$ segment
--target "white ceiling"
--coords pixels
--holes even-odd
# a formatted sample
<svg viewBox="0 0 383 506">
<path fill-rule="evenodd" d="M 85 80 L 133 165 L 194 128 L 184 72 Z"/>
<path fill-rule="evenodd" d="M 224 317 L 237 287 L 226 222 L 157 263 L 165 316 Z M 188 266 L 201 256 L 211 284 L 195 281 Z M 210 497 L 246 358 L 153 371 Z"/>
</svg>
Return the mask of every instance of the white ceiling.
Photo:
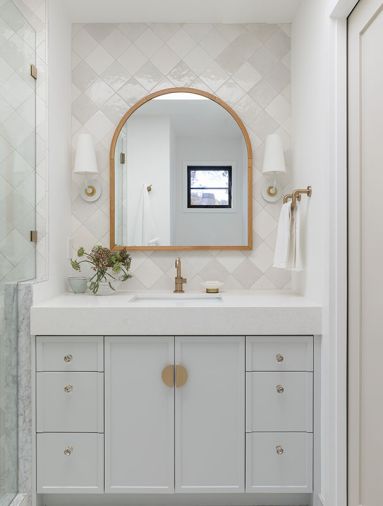
<svg viewBox="0 0 383 506">
<path fill-rule="evenodd" d="M 283 23 L 292 21 L 296 10 L 301 0 L 66 0 L 72 22 L 105 23 L 125 22 L 166 23 Z"/>
</svg>

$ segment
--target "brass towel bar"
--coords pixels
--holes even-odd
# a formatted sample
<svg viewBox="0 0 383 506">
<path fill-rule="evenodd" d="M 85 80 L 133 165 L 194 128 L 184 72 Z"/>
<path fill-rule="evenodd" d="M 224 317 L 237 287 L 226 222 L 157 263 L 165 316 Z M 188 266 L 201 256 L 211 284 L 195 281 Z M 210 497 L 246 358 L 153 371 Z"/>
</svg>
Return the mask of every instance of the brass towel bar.
<svg viewBox="0 0 383 506">
<path fill-rule="evenodd" d="M 293 210 L 296 206 L 296 202 L 301 200 L 301 195 L 304 194 L 308 196 L 309 197 L 311 197 L 312 193 L 312 187 L 308 185 L 306 189 L 299 189 L 295 190 L 290 194 L 284 195 L 283 198 L 283 203 L 287 203 L 290 198 L 292 200 L 291 207 Z"/>
</svg>

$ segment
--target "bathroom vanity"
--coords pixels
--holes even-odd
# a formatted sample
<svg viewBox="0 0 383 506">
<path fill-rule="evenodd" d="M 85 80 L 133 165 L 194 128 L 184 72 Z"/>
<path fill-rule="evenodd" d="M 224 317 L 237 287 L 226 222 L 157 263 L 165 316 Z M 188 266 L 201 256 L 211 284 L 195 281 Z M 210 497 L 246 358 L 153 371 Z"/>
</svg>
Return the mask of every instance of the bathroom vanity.
<svg viewBox="0 0 383 506">
<path fill-rule="evenodd" d="M 166 494 L 166 503 L 180 493 L 188 504 L 207 504 L 205 493 L 236 494 L 230 504 L 311 504 L 319 485 L 318 386 L 321 312 L 318 306 L 294 295 L 263 295 L 225 294 L 221 297 L 150 295 L 119 294 L 111 297 L 62 296 L 32 307 L 32 327 L 34 352 L 36 484 L 36 496 L 41 504 L 65 504 L 65 494 L 78 494 L 80 504 L 137 503 L 137 494 L 151 494 L 151 503 L 156 494 Z"/>
</svg>

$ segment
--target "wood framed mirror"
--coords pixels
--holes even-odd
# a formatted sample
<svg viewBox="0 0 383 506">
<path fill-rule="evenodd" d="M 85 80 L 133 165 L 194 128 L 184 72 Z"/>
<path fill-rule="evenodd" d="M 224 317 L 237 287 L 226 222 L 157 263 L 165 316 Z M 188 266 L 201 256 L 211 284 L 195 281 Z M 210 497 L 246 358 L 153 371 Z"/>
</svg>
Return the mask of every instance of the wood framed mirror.
<svg viewBox="0 0 383 506">
<path fill-rule="evenodd" d="M 139 101 L 127 111 L 120 121 L 113 136 L 110 151 L 110 241 L 112 250 L 119 250 L 125 247 L 131 250 L 252 250 L 252 148 L 248 132 L 238 114 L 221 99 L 208 92 L 192 88 L 169 88 L 150 94 Z"/>
</svg>

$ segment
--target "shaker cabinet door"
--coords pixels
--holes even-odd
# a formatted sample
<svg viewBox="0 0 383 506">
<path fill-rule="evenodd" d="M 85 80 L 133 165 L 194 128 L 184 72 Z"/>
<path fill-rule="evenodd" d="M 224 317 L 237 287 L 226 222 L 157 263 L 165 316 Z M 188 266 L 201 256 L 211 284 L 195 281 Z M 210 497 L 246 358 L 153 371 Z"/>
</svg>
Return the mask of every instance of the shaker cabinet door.
<svg viewBox="0 0 383 506">
<path fill-rule="evenodd" d="M 105 447 L 106 454 L 105 471 L 106 492 L 125 493 L 171 493 L 174 489 L 174 392 L 173 379 L 174 349 L 174 337 L 126 337 L 106 337 L 105 342 Z"/>
<path fill-rule="evenodd" d="M 192 493 L 215 492 L 244 492 L 244 455 L 245 436 L 244 432 L 245 394 L 244 389 L 245 359 L 244 338 L 240 337 L 176 337 L 175 343 L 175 410 L 176 427 L 175 432 L 175 484 L 176 492 Z"/>
</svg>

